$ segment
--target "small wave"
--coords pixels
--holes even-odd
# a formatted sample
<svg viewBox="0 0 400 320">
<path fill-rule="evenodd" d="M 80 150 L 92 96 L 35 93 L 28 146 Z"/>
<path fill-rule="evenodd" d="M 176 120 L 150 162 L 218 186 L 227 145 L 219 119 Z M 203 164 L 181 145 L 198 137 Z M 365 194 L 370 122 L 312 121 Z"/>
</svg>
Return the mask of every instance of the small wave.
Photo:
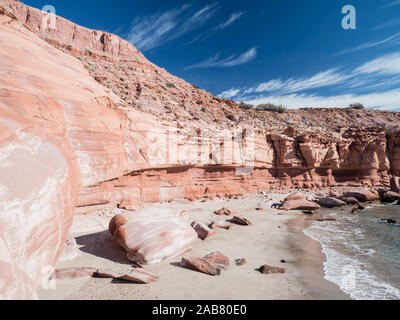
<svg viewBox="0 0 400 320">
<path fill-rule="evenodd" d="M 326 256 L 327 261 L 324 263 L 325 279 L 337 284 L 343 292 L 349 294 L 351 298 L 358 300 L 372 300 L 377 299 L 381 300 L 400 299 L 400 290 L 387 283 L 379 281 L 375 276 L 368 271 L 368 265 L 356 257 L 367 256 L 371 257 L 377 252 L 373 249 L 361 249 L 359 245 L 352 241 L 351 235 L 358 234 L 359 239 L 361 230 L 355 228 L 355 234 L 345 228 L 341 229 L 336 225 L 325 223 L 315 223 L 303 232 L 308 236 L 321 243 L 322 251 Z M 353 254 L 345 254 L 335 249 L 338 244 L 345 246 Z"/>
</svg>

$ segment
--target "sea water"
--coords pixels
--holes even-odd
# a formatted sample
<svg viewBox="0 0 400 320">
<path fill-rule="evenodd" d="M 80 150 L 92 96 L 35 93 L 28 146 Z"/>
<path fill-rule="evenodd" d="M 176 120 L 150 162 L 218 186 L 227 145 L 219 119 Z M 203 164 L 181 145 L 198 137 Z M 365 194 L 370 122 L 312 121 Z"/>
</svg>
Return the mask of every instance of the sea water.
<svg viewBox="0 0 400 320">
<path fill-rule="evenodd" d="M 326 215 L 330 218 L 336 218 L 336 221 L 313 222 L 312 226 L 303 231 L 306 235 L 320 242 L 327 260 L 324 264 L 325 278 L 330 281 L 335 283 L 353 299 L 361 300 L 384 299 L 382 300 L 400 299 L 400 205 L 377 205 L 368 207 L 357 214 L 348 213 L 338 210 Z M 395 219 L 397 224 L 389 224 L 380 219 Z"/>
</svg>

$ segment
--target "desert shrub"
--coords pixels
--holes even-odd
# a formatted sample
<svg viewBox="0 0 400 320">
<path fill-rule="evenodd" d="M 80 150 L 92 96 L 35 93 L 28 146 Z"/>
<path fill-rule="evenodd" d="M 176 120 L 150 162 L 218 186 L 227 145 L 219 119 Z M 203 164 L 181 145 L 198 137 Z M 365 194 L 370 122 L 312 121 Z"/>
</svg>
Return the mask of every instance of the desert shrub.
<svg viewBox="0 0 400 320">
<path fill-rule="evenodd" d="M 276 105 L 269 103 L 265 104 L 262 104 L 257 106 L 256 108 L 257 110 L 268 111 L 280 113 L 284 113 L 286 110 L 286 108 L 284 106 L 280 105 Z"/>
<path fill-rule="evenodd" d="M 360 103 L 352 103 L 354 104 L 350 104 L 349 107 L 351 109 L 360 110 L 365 109 L 364 105 Z"/>
<path fill-rule="evenodd" d="M 169 88 L 175 88 L 176 86 L 172 83 L 166 83 L 166 87 Z"/>
<path fill-rule="evenodd" d="M 240 108 L 247 110 L 249 109 L 253 109 L 254 107 L 254 105 L 245 103 L 243 102 L 242 102 L 239 104 Z"/>
</svg>

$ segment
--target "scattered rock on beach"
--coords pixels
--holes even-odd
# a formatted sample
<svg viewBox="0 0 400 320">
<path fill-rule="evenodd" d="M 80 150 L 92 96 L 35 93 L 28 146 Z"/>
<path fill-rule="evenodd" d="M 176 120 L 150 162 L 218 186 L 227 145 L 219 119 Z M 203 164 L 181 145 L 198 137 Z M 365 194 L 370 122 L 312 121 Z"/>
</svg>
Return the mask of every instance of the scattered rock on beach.
<svg viewBox="0 0 400 320">
<path fill-rule="evenodd" d="M 239 216 L 235 216 L 232 218 L 232 222 L 239 225 L 246 226 L 250 226 L 253 224 L 250 221 L 244 218 L 238 217 Z"/>
<path fill-rule="evenodd" d="M 229 216 L 233 215 L 233 211 L 230 210 L 224 207 L 224 208 L 221 209 L 214 212 L 215 214 L 220 215 L 225 215 Z"/>
<path fill-rule="evenodd" d="M 203 258 L 197 258 L 193 257 L 187 258 L 182 258 L 181 263 L 181 267 L 183 267 L 195 271 L 214 276 L 220 275 L 222 270 L 226 270 L 229 266 L 230 262 L 229 258 L 220 252 L 215 252 L 208 255 Z"/>
<path fill-rule="evenodd" d="M 240 259 L 236 259 L 235 262 L 237 266 L 242 266 L 246 264 L 247 263 L 246 259 L 242 258 Z"/>
<path fill-rule="evenodd" d="M 225 255 L 220 252 L 214 252 L 204 257 L 205 260 L 219 267 L 220 268 L 225 270 L 228 269 L 228 268 L 230 264 L 230 259 Z"/>
<path fill-rule="evenodd" d="M 117 279 L 122 276 L 121 274 L 112 270 L 106 269 L 98 269 L 93 275 L 93 277 L 100 278 L 113 278 Z"/>
<path fill-rule="evenodd" d="M 128 281 L 130 282 L 142 284 L 146 284 L 157 281 L 159 277 L 152 272 L 148 270 L 144 269 L 132 269 L 128 274 L 121 276 L 115 279 Z"/>
<path fill-rule="evenodd" d="M 323 207 L 328 208 L 332 208 L 345 206 L 347 203 L 344 201 L 340 200 L 336 198 L 330 197 L 325 197 L 317 200 L 318 204 Z"/>
<path fill-rule="evenodd" d="M 181 267 L 200 272 L 206 274 L 214 276 L 220 275 L 221 271 L 221 269 L 215 266 L 214 265 L 203 258 L 195 258 L 191 257 L 193 258 L 182 258 L 181 263 Z"/>
<path fill-rule="evenodd" d="M 344 196 L 345 197 L 353 197 L 357 199 L 358 201 L 363 202 L 373 201 L 380 200 L 379 195 L 380 194 L 371 191 L 365 190 L 358 190 L 360 191 L 355 191 L 346 193 Z"/>
<path fill-rule="evenodd" d="M 194 221 L 191 225 L 198 235 L 198 237 L 202 240 L 204 240 L 216 233 L 216 231 L 209 228 L 206 224 L 202 222 Z"/>
<path fill-rule="evenodd" d="M 69 268 L 57 269 L 55 272 L 55 276 L 56 280 L 72 280 L 84 278 L 89 278 L 93 277 L 97 270 L 96 268 L 86 267 L 72 267 L 74 268 Z"/>
<path fill-rule="evenodd" d="M 286 268 L 274 267 L 268 265 L 264 265 L 257 269 L 260 273 L 265 274 L 282 274 L 286 273 Z"/>
<path fill-rule="evenodd" d="M 212 229 L 219 229 L 217 228 L 229 230 L 233 228 L 234 224 L 230 223 L 229 221 L 223 220 L 218 220 L 214 222 L 209 226 Z"/>
</svg>

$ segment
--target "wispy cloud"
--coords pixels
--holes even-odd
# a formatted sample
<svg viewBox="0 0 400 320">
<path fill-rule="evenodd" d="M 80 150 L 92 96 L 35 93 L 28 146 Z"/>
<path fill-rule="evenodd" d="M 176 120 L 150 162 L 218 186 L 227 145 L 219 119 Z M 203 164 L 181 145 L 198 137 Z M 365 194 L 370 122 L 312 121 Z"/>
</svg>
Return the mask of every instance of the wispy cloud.
<svg viewBox="0 0 400 320">
<path fill-rule="evenodd" d="M 322 107 L 330 108 L 337 107 L 346 107 L 355 102 L 359 102 L 368 108 L 376 108 L 395 111 L 400 111 L 400 89 L 392 90 L 378 93 L 360 94 L 361 95 L 354 94 L 348 94 L 332 96 L 325 96 L 301 94 L 294 94 L 282 96 L 275 96 L 261 97 L 244 101 L 256 105 L 267 103 L 272 103 L 277 105 L 281 104 L 289 108 L 298 108 L 311 107 L 315 108 Z"/>
<path fill-rule="evenodd" d="M 279 79 L 270 80 L 270 81 L 262 83 L 254 88 L 247 89 L 244 93 L 255 93 L 268 92 L 279 91 L 282 93 L 286 93 L 302 91 L 317 88 L 334 85 L 341 83 L 349 78 L 349 76 L 339 72 L 335 69 L 331 69 L 326 71 L 316 74 L 310 77 L 293 78 L 283 81 Z"/>
<path fill-rule="evenodd" d="M 215 26 L 215 30 L 223 30 L 225 29 L 236 21 L 240 19 L 244 14 L 246 12 L 235 12 L 231 14 L 231 15 L 227 21 L 221 24 L 216 27 Z"/>
<path fill-rule="evenodd" d="M 362 65 L 353 71 L 356 74 L 370 74 L 391 75 L 400 74 L 400 52 L 396 52 L 394 53 L 385 55 L 377 58 Z"/>
<path fill-rule="evenodd" d="M 194 38 L 190 41 L 184 45 L 188 45 L 198 41 L 203 41 L 209 38 L 216 32 L 224 30 L 241 18 L 245 13 L 244 11 L 242 12 L 236 12 L 232 13 L 228 19 L 224 22 L 201 33 Z"/>
<path fill-rule="evenodd" d="M 386 5 L 382 6 L 382 8 L 385 8 L 390 7 L 396 5 L 400 5 L 400 0 L 396 0 L 396 1 L 391 2 Z"/>
<path fill-rule="evenodd" d="M 240 91 L 240 89 L 231 88 L 231 89 L 225 91 L 220 94 L 219 93 L 219 97 L 226 99 L 229 99 L 235 97 Z"/>
<path fill-rule="evenodd" d="M 394 18 L 396 19 L 392 19 L 373 28 L 372 30 L 379 30 L 392 27 L 397 25 L 400 24 L 400 18 Z"/>
<path fill-rule="evenodd" d="M 178 8 L 175 8 L 165 12 L 159 12 L 148 16 L 136 18 L 132 23 L 132 25 L 127 40 L 131 42 L 140 50 L 144 51 L 152 49 L 187 33 L 205 24 L 215 13 L 217 9 L 217 3 L 212 4 L 208 4 L 202 8 L 196 11 L 191 10 L 191 5 L 186 4 Z"/>
<path fill-rule="evenodd" d="M 335 54 L 334 55 L 334 56 L 338 55 L 342 55 L 370 48 L 383 45 L 387 45 L 387 46 L 400 44 L 400 33 L 397 33 L 392 36 L 382 40 L 367 42 L 355 47 L 349 48 L 341 51 Z"/>
<path fill-rule="evenodd" d="M 232 55 L 225 59 L 220 59 L 220 54 L 218 53 L 214 56 L 207 59 L 199 63 L 194 64 L 185 68 L 184 70 L 199 68 L 222 67 L 231 67 L 240 65 L 245 64 L 255 59 L 257 55 L 257 49 L 258 48 L 254 47 L 240 55 Z"/>
<path fill-rule="evenodd" d="M 334 68 L 306 77 L 294 77 L 286 80 L 278 79 L 272 79 L 250 88 L 233 88 L 223 92 L 218 96 L 223 97 L 234 98 L 238 101 L 245 101 L 254 104 L 259 104 L 267 102 L 279 104 L 283 104 L 289 107 L 315 107 L 319 106 L 334 107 L 347 106 L 350 102 L 359 101 L 369 107 L 383 107 L 389 109 L 393 107 L 400 108 L 400 100 L 395 99 L 399 99 L 400 89 L 395 89 L 387 90 L 400 84 L 400 51 L 398 51 L 378 57 L 352 69 L 338 68 Z M 351 90 L 353 94 L 339 94 L 335 96 L 322 97 L 314 94 L 316 90 L 324 87 L 329 87 L 333 89 L 337 92 L 348 92 Z M 383 89 L 386 88 L 386 92 L 370 93 L 373 90 Z"/>
</svg>

